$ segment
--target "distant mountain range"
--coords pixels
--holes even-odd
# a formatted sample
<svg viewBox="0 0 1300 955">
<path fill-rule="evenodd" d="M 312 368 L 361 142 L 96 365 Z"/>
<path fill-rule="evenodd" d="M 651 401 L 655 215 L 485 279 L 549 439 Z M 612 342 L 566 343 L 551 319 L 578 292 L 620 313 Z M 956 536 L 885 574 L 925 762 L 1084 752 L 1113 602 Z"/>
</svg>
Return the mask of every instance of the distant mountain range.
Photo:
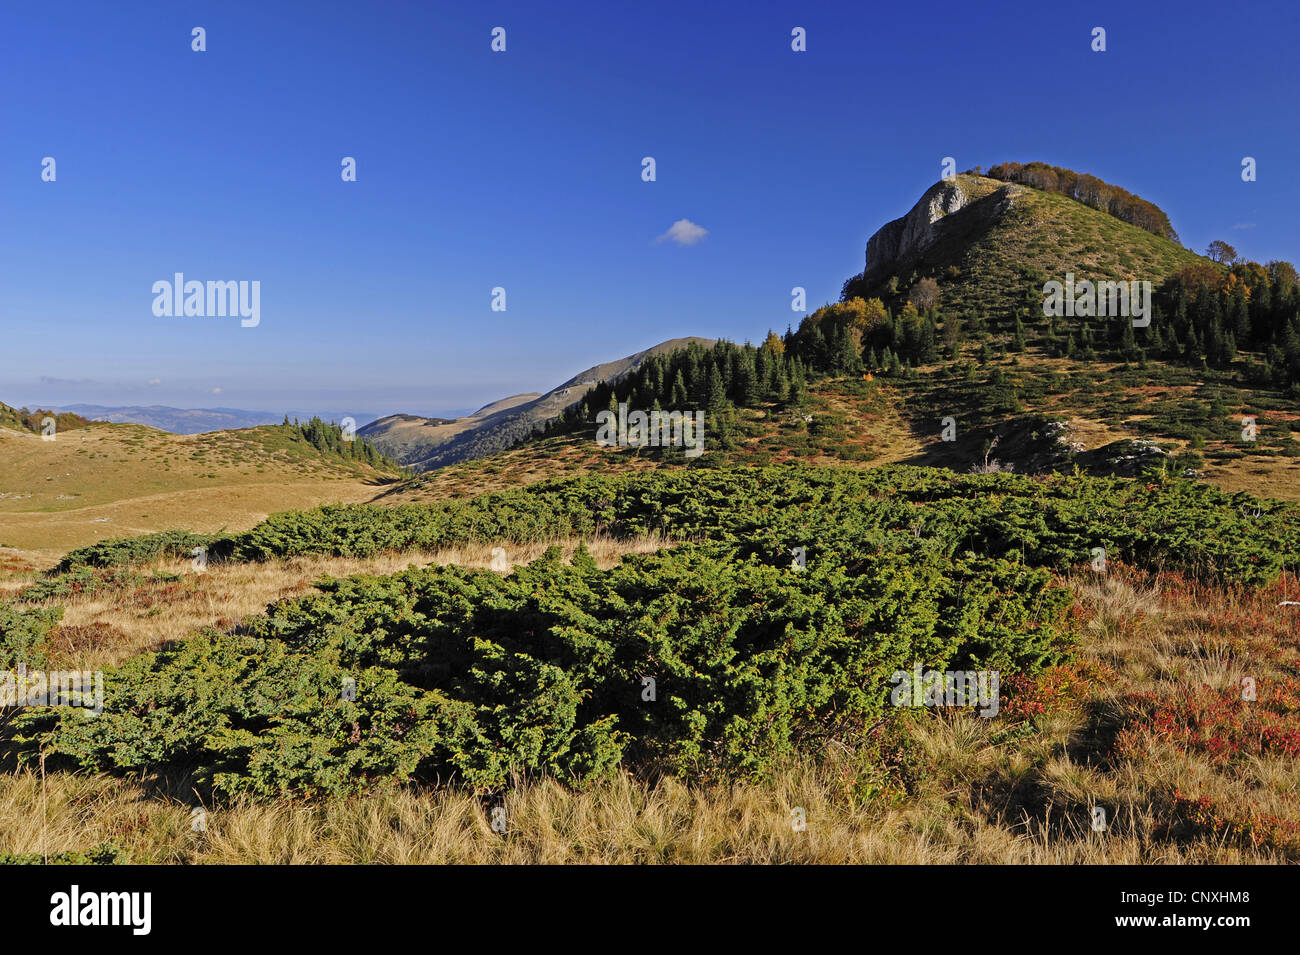
<svg viewBox="0 0 1300 955">
<path fill-rule="evenodd" d="M 431 418 L 402 414 L 387 416 L 360 428 L 358 434 L 387 456 L 419 470 L 428 470 L 497 453 L 530 436 L 569 407 L 581 401 L 590 389 L 602 381 L 613 382 L 638 369 L 647 356 L 683 349 L 694 341 L 710 347 L 714 339 L 687 337 L 669 340 L 621 359 L 600 364 L 579 373 L 545 394 L 525 393 L 503 398 L 465 417 L 455 419 Z"/>
<path fill-rule="evenodd" d="M 674 351 L 695 342 L 712 346 L 714 339 L 689 337 L 669 340 L 629 356 L 588 368 L 546 393 L 522 393 L 497 400 L 464 417 L 452 418 L 397 414 L 375 419 L 371 414 L 352 415 L 356 422 L 370 421 L 356 432 L 389 458 L 424 471 L 498 452 L 528 437 L 585 396 L 589 389 L 601 381 L 614 381 L 639 368 L 644 359 L 652 354 Z M 53 409 L 97 421 L 140 424 L 175 434 L 187 435 L 281 424 L 285 414 L 226 408 L 184 409 L 166 406 L 106 406 L 91 404 L 70 404 Z M 288 417 L 306 421 L 312 414 L 290 412 Z M 341 421 L 341 416 L 321 415 L 327 420 Z"/>
<path fill-rule="evenodd" d="M 183 409 L 166 406 L 121 406 L 113 407 L 88 404 L 61 405 L 56 411 L 73 413 L 92 420 L 116 423 L 132 423 L 141 424 L 174 434 L 194 434 L 281 424 L 286 414 L 227 408 Z M 290 411 L 288 415 L 289 419 L 308 420 L 316 413 Z M 361 413 L 352 416 L 357 423 L 374 419 L 374 413 Z M 342 415 L 318 414 L 323 420 L 341 422 Z"/>
<path fill-rule="evenodd" d="M 90 419 L 115 423 L 137 423 L 175 434 L 193 434 L 282 423 L 284 416 L 271 413 L 228 408 L 182 409 L 165 406 L 126 406 L 112 407 L 88 404 L 61 405 L 57 410 L 75 413 Z"/>
</svg>

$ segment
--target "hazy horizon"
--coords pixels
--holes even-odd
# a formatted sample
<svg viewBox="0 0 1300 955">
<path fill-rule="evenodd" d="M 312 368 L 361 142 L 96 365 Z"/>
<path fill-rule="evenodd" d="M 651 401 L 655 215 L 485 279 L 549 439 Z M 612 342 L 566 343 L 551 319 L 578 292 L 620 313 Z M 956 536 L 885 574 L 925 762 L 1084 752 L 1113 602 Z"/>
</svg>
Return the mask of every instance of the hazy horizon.
<svg viewBox="0 0 1300 955">
<path fill-rule="evenodd" d="M 155 401 L 123 403 L 109 405 L 96 401 L 42 402 L 0 399 L 12 407 L 76 412 L 80 409 L 89 408 L 110 411 L 126 408 L 156 408 L 177 411 L 195 411 L 256 414 L 304 419 L 316 415 L 323 417 L 353 416 L 360 425 L 391 415 L 406 414 L 422 417 L 456 418 L 469 416 L 492 402 L 466 406 L 434 408 L 436 407 L 399 408 L 377 411 L 362 409 L 329 409 L 321 407 L 303 408 L 259 408 L 212 404 L 198 405 L 178 405 Z M 497 400 L 514 396 L 502 394 Z M 529 392 L 517 392 L 513 394 L 523 394 Z"/>
</svg>

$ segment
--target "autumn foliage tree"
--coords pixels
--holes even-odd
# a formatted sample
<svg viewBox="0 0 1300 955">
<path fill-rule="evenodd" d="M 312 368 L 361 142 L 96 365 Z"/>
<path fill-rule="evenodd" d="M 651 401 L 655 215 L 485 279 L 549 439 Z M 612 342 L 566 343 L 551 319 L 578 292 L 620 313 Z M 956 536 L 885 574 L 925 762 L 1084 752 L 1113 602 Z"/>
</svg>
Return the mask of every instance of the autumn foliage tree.
<svg viewBox="0 0 1300 955">
<path fill-rule="evenodd" d="M 1230 265 L 1236 263 L 1239 258 L 1237 250 L 1225 241 L 1221 240 L 1214 240 L 1209 245 L 1206 252 L 1207 257 L 1215 262 Z"/>
<path fill-rule="evenodd" d="M 923 278 L 914 285 L 909 295 L 909 302 L 915 306 L 917 310 L 923 313 L 927 312 L 938 305 L 940 297 L 939 286 L 933 278 Z"/>
<path fill-rule="evenodd" d="M 1105 182 L 1093 176 L 1039 162 L 1024 163 L 1002 163 L 990 167 L 986 174 L 989 178 L 1018 183 L 1045 191 L 1059 193 L 1098 210 L 1106 212 L 1116 218 L 1176 242 L 1178 238 L 1165 212 L 1156 205 L 1121 188 Z"/>
</svg>

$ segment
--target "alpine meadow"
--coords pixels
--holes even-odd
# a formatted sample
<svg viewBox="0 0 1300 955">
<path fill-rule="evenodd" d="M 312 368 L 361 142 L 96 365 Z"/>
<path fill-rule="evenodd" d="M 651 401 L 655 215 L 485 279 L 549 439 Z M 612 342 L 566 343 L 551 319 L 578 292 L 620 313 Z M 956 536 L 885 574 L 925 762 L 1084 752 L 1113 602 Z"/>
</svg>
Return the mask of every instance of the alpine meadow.
<svg viewBox="0 0 1300 955">
<path fill-rule="evenodd" d="M 944 14 L 843 4 L 612 8 L 238 3 L 189 9 L 60 2 L 0 15 L 18 46 L 0 74 L 58 73 L 44 103 L 17 108 L 5 134 L 6 232 L 0 402 L 0 863 L 53 865 L 440 864 L 819 864 L 965 866 L 1232 866 L 1187 886 L 1235 891 L 1234 873 L 1300 864 L 1300 291 L 1295 123 L 1297 11 L 1282 4 L 1035 12 L 1006 5 Z M 1164 874 L 1088 895 L 1100 924 L 1154 911 L 1115 894 L 1166 885 Z M 1023 868 L 1004 888 L 1048 908 L 1056 875 Z M 1256 910 L 1190 902 L 1168 916 L 1219 927 Z M 59 876 L 64 915 L 33 914 L 53 926 L 78 926 L 78 886 Z M 217 138 L 173 136 L 157 116 L 191 116 Z M 1071 105 L 1100 125 L 1073 129 Z"/>
</svg>

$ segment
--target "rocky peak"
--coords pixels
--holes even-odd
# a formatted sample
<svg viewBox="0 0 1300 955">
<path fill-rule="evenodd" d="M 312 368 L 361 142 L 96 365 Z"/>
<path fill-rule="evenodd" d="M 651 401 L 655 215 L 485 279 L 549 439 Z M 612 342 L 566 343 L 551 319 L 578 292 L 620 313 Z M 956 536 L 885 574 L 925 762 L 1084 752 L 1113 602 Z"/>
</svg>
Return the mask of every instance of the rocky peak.
<svg viewBox="0 0 1300 955">
<path fill-rule="evenodd" d="M 907 215 L 886 224 L 869 239 L 866 249 L 865 275 L 880 270 L 897 260 L 925 250 L 936 241 L 940 222 L 976 201 L 996 192 L 1003 194 L 997 212 L 1003 211 L 1020 188 L 981 177 L 962 174 L 948 180 L 942 180 L 930 187 Z"/>
</svg>

